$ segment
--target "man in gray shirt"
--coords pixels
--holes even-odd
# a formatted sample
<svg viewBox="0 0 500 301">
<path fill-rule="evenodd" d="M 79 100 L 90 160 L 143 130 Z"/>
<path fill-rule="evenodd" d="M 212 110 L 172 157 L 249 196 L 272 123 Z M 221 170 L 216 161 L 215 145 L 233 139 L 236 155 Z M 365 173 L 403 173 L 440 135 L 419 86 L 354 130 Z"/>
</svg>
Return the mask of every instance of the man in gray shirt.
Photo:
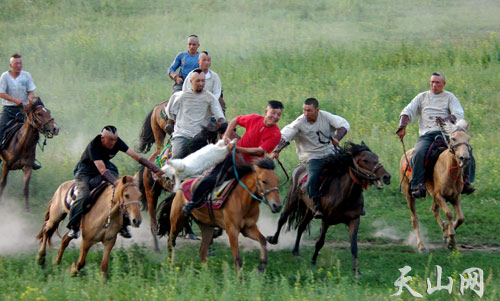
<svg viewBox="0 0 500 301">
<path fill-rule="evenodd" d="M 313 200 L 315 212 L 314 213 L 314 218 L 322 218 L 319 190 L 319 177 L 323 167 L 324 158 L 334 153 L 334 148 L 331 144 L 338 146 L 340 141 L 350 129 L 350 125 L 344 118 L 319 109 L 318 101 L 314 98 L 307 98 L 303 105 L 303 114 L 290 124 L 284 127 L 281 131 L 281 140 L 271 156 L 272 159 L 277 158 L 281 150 L 288 145 L 291 140 L 295 140 L 297 152 L 300 160 L 306 167 L 308 175 L 308 179 L 306 184 L 308 198 Z"/>
<path fill-rule="evenodd" d="M 201 131 L 203 126 L 207 126 L 212 116 L 213 116 L 219 125 L 225 122 L 224 114 L 218 100 L 208 91 L 204 89 L 205 83 L 205 75 L 201 69 L 195 69 L 191 77 L 192 90 L 182 91 L 173 94 L 169 100 L 165 110 L 169 121 L 175 122 L 174 129 L 171 140 L 172 146 L 172 158 L 184 158 L 188 153 L 188 147 L 192 138 Z"/>
<path fill-rule="evenodd" d="M 16 118 L 23 120 L 24 118 L 23 106 L 32 101 L 34 95 L 34 91 L 36 87 L 33 82 L 31 75 L 27 72 L 22 70 L 22 56 L 16 53 L 10 57 L 10 68 L 12 69 L 5 72 L 0 76 L 0 98 L 2 98 L 3 110 L 0 116 L 0 142 L 3 141 L 5 129 L 8 122 Z M 39 169 L 38 164 L 33 169 Z"/>
<path fill-rule="evenodd" d="M 416 198 L 425 197 L 426 191 L 424 182 L 425 166 L 425 157 L 428 149 L 437 136 L 442 136 L 437 120 L 446 120 L 454 122 L 458 120 L 464 119 L 464 110 L 455 95 L 443 89 L 446 83 L 444 74 L 436 72 L 431 75 L 430 82 L 430 90 L 418 94 L 403 110 L 400 115 L 400 124 L 396 132 L 401 141 L 405 137 L 407 123 L 414 122 L 420 114 L 419 127 L 419 137 L 417 141 L 410 161 L 410 165 L 412 169 L 412 176 L 410 180 L 410 187 L 412 196 Z M 475 160 L 471 155 L 471 161 L 464 171 L 464 175 L 466 180 L 462 193 L 469 194 L 476 190 L 469 184 L 474 181 L 475 169 Z"/>
</svg>

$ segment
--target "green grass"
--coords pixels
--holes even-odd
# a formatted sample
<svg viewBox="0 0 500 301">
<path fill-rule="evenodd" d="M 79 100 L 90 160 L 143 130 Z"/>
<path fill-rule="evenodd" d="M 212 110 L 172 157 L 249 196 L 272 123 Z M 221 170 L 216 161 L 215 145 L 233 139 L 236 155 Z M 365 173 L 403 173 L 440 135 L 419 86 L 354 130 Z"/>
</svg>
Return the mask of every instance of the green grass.
<svg viewBox="0 0 500 301">
<path fill-rule="evenodd" d="M 284 101 L 285 107 L 279 126 L 283 127 L 301 114 L 302 101 L 309 97 L 319 98 L 321 108 L 346 118 L 353 128 L 346 138 L 355 142 L 365 141 L 393 176 L 392 184 L 380 192 L 371 187 L 365 194 L 367 216 L 362 217 L 359 240 L 377 245 L 361 245 L 359 258 L 364 277 L 357 281 L 352 280 L 350 252 L 346 247 L 325 246 L 314 269 L 308 265 L 314 248 L 302 247 L 304 259 L 295 259 L 288 250 L 270 252 L 269 267 L 264 276 L 255 272 L 257 252 L 244 252 L 244 272 L 236 277 L 228 248 L 218 246 L 218 256 L 206 267 L 201 266 L 194 245 L 178 251 L 178 260 L 175 265 L 166 264 L 165 254 L 154 255 L 147 246 L 112 252 L 111 279 L 103 283 L 98 270 L 100 251 L 91 251 L 85 276 L 70 279 L 66 270 L 77 257 L 77 251 L 69 251 L 60 267 L 42 270 L 34 264 L 34 253 L 0 256 L 0 299 L 202 299 L 387 299 L 395 290 L 393 283 L 404 265 L 411 265 L 416 287 L 425 296 L 425 278 L 433 273 L 435 263 L 443 267 L 443 277 L 452 276 L 455 280 L 452 297 L 437 291 L 430 299 L 461 298 L 457 288 L 458 273 L 472 266 L 483 267 L 487 281 L 485 293 L 487 299 L 498 300 L 498 254 L 473 251 L 454 253 L 438 248 L 427 254 L 417 254 L 414 246 L 403 246 L 412 229 L 406 201 L 399 191 L 398 166 L 403 147 L 394 133 L 401 110 L 415 95 L 427 89 L 429 74 L 438 70 L 448 75 L 446 89 L 454 93 L 464 106 L 477 162 L 476 194 L 462 198 L 466 221 L 457 231 L 457 244 L 498 247 L 500 232 L 495 224 L 499 203 L 500 162 L 497 145 L 500 140 L 500 93 L 497 86 L 500 81 L 500 6 L 497 1 L 442 1 L 346 0 L 303 2 L 295 0 L 281 1 L 153 1 L 79 0 L 47 1 L 3 0 L 0 11 L 0 60 L 7 71 L 9 55 L 17 51 L 23 55 L 25 69 L 31 73 L 37 86 L 36 94 L 41 96 L 61 128 L 60 135 L 49 141 L 45 151 L 37 154 L 44 167 L 32 175 L 31 202 L 33 214 L 25 218 L 41 222 L 48 201 L 59 184 L 71 178 L 73 169 L 87 143 L 107 124 L 116 125 L 122 138 L 132 147 L 136 141 L 142 121 L 153 106 L 169 97 L 172 83 L 167 76 L 167 70 L 176 53 L 186 48 L 186 36 L 194 33 L 200 36 L 201 49 L 212 53 L 213 69 L 221 76 L 229 119 L 241 114 L 262 113 L 268 99 Z M 427 242 L 435 245 L 441 243 L 441 232 L 429 210 L 432 200 L 426 198 L 417 201 L 417 209 Z M 11 172 L 6 194 L 12 200 L 22 202 L 22 173 Z M 349 240 L 346 226 L 339 225 L 329 228 L 326 241 L 344 243 Z M 114 159 L 122 174 L 133 174 L 139 166 L 123 154 Z M 293 143 L 280 156 L 290 174 L 298 161 Z M 410 148 L 417 139 L 417 126 L 411 124 L 405 142 Z M 308 241 L 317 239 L 319 224 L 313 221 Z M 473 298 L 470 292 L 463 299 Z"/>
</svg>

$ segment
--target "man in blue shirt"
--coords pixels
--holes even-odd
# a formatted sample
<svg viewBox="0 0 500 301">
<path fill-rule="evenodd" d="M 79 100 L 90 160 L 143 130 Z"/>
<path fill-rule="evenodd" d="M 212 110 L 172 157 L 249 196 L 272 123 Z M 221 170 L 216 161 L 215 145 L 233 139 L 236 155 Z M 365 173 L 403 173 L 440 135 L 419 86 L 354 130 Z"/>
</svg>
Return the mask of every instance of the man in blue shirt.
<svg viewBox="0 0 500 301">
<path fill-rule="evenodd" d="M 177 92 L 182 90 L 184 80 L 191 71 L 199 67 L 198 59 L 199 55 L 198 51 L 197 51 L 200 45 L 198 37 L 195 35 L 190 35 L 188 38 L 188 51 L 178 53 L 168 70 L 169 77 L 174 81 L 173 89 L 173 93 Z M 179 73 L 175 73 L 177 69 L 179 69 Z"/>
</svg>

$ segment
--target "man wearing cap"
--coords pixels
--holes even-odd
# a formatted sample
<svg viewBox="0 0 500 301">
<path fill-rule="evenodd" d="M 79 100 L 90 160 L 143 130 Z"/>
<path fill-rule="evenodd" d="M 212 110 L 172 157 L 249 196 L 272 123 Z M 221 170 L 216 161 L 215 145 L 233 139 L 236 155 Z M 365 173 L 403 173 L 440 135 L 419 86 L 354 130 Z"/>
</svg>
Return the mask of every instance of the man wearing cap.
<svg viewBox="0 0 500 301">
<path fill-rule="evenodd" d="M 314 205 L 314 218 L 322 218 L 323 214 L 321 208 L 319 190 L 319 177 L 324 165 L 324 158 L 334 153 L 334 146 L 337 147 L 340 141 L 350 129 L 350 125 L 344 118 L 319 109 L 319 102 L 314 98 L 307 98 L 303 105 L 303 114 L 294 121 L 281 130 L 281 140 L 271 156 L 272 159 L 279 157 L 279 152 L 290 143 L 291 139 L 295 140 L 297 154 L 300 160 L 306 167 L 308 175 L 308 179 L 306 185 L 308 198 L 312 200 Z"/>
<path fill-rule="evenodd" d="M 189 72 L 199 67 L 198 58 L 199 54 L 197 50 L 200 46 L 198 36 L 194 35 L 190 35 L 187 40 L 188 44 L 188 51 L 185 51 L 178 53 L 168 70 L 169 77 L 174 81 L 173 89 L 173 93 L 177 92 L 182 90 L 183 84 Z M 179 73 L 175 73 L 177 69 L 179 69 Z"/>
<path fill-rule="evenodd" d="M 142 165 L 150 169 L 160 177 L 164 172 L 154 164 L 141 156 L 128 147 L 124 141 L 118 137 L 118 132 L 115 126 L 109 125 L 102 129 L 101 133 L 94 138 L 87 146 L 74 170 L 75 183 L 78 190 L 77 198 L 71 207 L 69 221 L 67 226 L 70 230 L 68 236 L 72 238 L 77 238 L 79 230 L 81 217 L 83 209 L 83 204 L 90 194 L 90 184 L 98 184 L 104 180 L 114 185 L 118 177 L 118 169 L 110 160 L 120 151 L 124 152 Z M 126 238 L 130 238 L 131 236 L 126 227 L 128 224 L 129 220 L 124 218 L 125 222 L 119 233 Z"/>
</svg>

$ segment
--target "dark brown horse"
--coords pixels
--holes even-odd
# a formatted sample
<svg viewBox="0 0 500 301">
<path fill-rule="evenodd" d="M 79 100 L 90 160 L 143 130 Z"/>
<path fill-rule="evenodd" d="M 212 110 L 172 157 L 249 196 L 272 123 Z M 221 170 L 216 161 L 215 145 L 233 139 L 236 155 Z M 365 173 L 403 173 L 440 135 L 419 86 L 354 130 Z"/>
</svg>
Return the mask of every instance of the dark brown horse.
<svg viewBox="0 0 500 301">
<path fill-rule="evenodd" d="M 144 121 L 139 138 L 139 144 L 135 150 L 142 153 L 148 153 L 153 143 L 157 144 L 156 145 L 156 149 L 154 157 L 155 158 L 163 148 L 166 135 L 167 134 L 165 129 L 167 124 L 166 116 L 162 112 L 163 109 L 168 102 L 168 99 L 159 104 L 154 107 L 147 116 Z"/>
<path fill-rule="evenodd" d="M 466 132 L 470 126 L 464 119 L 456 125 L 450 123 L 446 123 L 444 128 L 446 136 L 450 137 L 448 149 L 440 154 L 433 170 L 432 177 L 425 179 L 426 189 L 433 198 L 432 211 L 443 233 L 443 239 L 449 249 L 454 249 L 456 245 L 455 237 L 457 228 L 464 222 L 464 215 L 461 206 L 460 194 L 463 188 L 463 170 L 469 162 L 472 154 L 472 149 L 469 143 L 470 137 Z M 410 149 L 407 153 L 403 155 L 400 161 L 399 173 L 402 180 L 403 193 L 405 194 L 411 213 L 412 225 L 416 233 L 419 252 L 425 251 L 425 247 L 421 238 L 419 226 L 419 221 L 416 212 L 415 198 L 411 195 L 410 190 L 409 179 L 411 175 L 408 168 L 408 161 L 414 149 Z M 453 206 L 456 214 L 456 220 L 453 222 L 453 214 L 447 203 L 447 201 Z M 443 221 L 440 215 L 440 208 L 445 214 L 446 221 Z"/>
<path fill-rule="evenodd" d="M 199 253 L 203 262 L 207 262 L 208 251 L 214 232 L 214 227 L 219 227 L 228 233 L 235 266 L 238 270 L 242 265 L 238 242 L 239 233 L 260 243 L 261 251 L 259 270 L 264 270 L 267 264 L 267 257 L 266 240 L 257 227 L 260 209 L 258 205 L 262 202 L 269 206 L 273 213 L 279 212 L 282 207 L 280 199 L 278 185 L 279 179 L 274 171 L 275 165 L 271 159 L 261 159 L 254 164 L 245 168 L 240 167 L 240 181 L 246 185 L 247 191 L 240 183 L 232 190 L 221 210 L 214 210 L 211 214 L 207 208 L 194 209 L 192 213 L 202 232 L 202 239 Z M 165 220 L 160 220 L 161 224 L 166 223 L 170 225 L 168 245 L 168 257 L 172 259 L 177 235 L 181 230 L 186 217 L 182 211 L 182 207 L 187 201 L 182 190 L 178 190 L 170 206 L 162 207 L 169 212 L 169 216 L 163 214 Z M 259 200 L 252 196 L 250 192 L 261 200 Z"/>
<path fill-rule="evenodd" d="M 363 189 L 367 189 L 369 185 L 375 184 L 380 190 L 383 186 L 380 181 L 381 180 L 388 185 L 391 177 L 379 161 L 377 156 L 362 141 L 361 145 L 346 143 L 345 147 L 336 154 L 325 159 L 325 174 L 326 179 L 324 183 L 329 183 L 321 187 L 321 191 L 324 196 L 321 197 L 321 204 L 323 215 L 320 237 L 316 243 L 315 250 L 311 264 L 315 264 L 320 250 L 324 244 L 328 226 L 342 223 L 348 225 L 353 259 L 353 269 L 356 275 L 359 271 L 357 260 L 358 251 L 357 242 L 357 235 L 364 204 Z M 306 172 L 305 166 L 301 164 L 294 170 L 285 208 L 280 217 L 275 235 L 266 238 L 272 245 L 277 243 L 282 226 L 288 222 L 288 229 L 293 228 L 298 230 L 293 252 L 294 256 L 299 256 L 299 245 L 302 234 L 306 229 L 313 217 L 313 202 L 307 196 L 301 186 L 301 182 Z"/>
<path fill-rule="evenodd" d="M 25 120 L 23 125 L 14 135 L 6 147 L 0 152 L 0 158 L 3 163 L 2 176 L 0 182 L 0 198 L 7 182 L 7 177 L 10 170 L 15 170 L 22 169 L 24 174 L 24 186 L 25 210 L 29 213 L 29 184 L 32 173 L 33 164 L 35 160 L 36 146 L 39 139 L 39 133 L 43 134 L 47 138 L 51 138 L 59 133 L 59 128 L 52 117 L 50 111 L 44 105 L 39 97 L 34 97 L 33 102 L 29 103 L 25 106 Z"/>
<path fill-rule="evenodd" d="M 139 180 L 140 178 L 139 186 L 143 195 L 141 199 L 144 208 L 147 206 L 150 217 L 150 229 L 153 237 L 154 249 L 158 252 L 160 251 L 157 237 L 158 230 L 157 215 L 157 206 L 159 197 L 163 191 L 172 192 L 173 184 L 169 179 L 155 177 L 149 168 L 142 168 L 139 172 Z M 203 127 L 202 131 L 191 140 L 189 147 L 189 154 L 196 151 L 210 143 L 215 143 L 217 140 L 219 135 L 225 131 L 224 127 L 217 129 L 212 123 L 207 127 Z M 155 152 L 149 160 L 155 160 L 159 152 Z M 186 228 L 189 233 L 190 229 Z"/>
</svg>

